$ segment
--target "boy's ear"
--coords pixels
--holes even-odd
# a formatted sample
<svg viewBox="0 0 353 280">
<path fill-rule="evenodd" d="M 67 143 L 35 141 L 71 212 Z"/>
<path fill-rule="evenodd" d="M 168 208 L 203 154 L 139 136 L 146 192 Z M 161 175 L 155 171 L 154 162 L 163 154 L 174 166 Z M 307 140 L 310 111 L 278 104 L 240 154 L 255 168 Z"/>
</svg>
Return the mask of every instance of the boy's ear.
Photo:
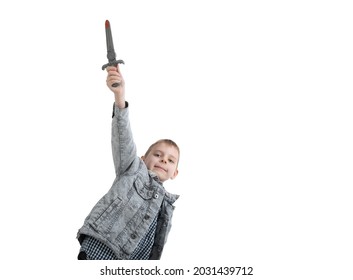
<svg viewBox="0 0 353 280">
<path fill-rule="evenodd" d="M 175 172 L 174 172 L 172 177 L 171 178 L 172 180 L 175 179 L 178 174 L 178 169 L 176 169 Z"/>
<path fill-rule="evenodd" d="M 141 156 L 141 158 L 144 162 L 145 159 L 145 156 Z"/>
</svg>

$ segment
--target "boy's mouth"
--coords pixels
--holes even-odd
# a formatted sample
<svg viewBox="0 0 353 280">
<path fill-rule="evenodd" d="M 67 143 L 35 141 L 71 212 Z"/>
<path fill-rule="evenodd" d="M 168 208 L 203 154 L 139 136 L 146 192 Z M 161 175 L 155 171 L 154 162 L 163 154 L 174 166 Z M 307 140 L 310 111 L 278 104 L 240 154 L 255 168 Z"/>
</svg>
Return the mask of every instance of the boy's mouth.
<svg viewBox="0 0 353 280">
<path fill-rule="evenodd" d="M 167 170 L 160 166 L 156 165 L 155 164 L 155 168 L 162 170 L 165 172 L 167 172 Z"/>
</svg>

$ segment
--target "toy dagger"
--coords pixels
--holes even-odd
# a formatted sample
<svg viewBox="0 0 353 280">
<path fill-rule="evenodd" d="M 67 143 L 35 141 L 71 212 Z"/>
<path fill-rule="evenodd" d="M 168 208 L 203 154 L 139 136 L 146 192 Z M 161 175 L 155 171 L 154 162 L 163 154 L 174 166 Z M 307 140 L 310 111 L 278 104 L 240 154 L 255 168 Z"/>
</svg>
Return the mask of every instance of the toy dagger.
<svg viewBox="0 0 353 280">
<path fill-rule="evenodd" d="M 106 64 L 102 66 L 102 70 L 109 66 L 116 66 L 119 64 L 124 64 L 124 61 L 122 60 L 116 60 L 116 54 L 114 48 L 113 41 L 110 24 L 108 20 L 106 20 L 105 23 L 106 40 L 107 48 L 107 57 L 109 62 Z M 112 87 L 117 87 L 121 84 L 117 83 L 112 84 Z"/>
</svg>

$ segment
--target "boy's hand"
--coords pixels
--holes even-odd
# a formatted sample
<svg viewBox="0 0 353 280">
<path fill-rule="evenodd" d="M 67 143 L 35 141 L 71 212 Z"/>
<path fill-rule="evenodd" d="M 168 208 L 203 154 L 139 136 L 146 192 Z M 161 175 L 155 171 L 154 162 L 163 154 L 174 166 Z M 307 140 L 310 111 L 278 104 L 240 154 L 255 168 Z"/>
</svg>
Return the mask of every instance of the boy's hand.
<svg viewBox="0 0 353 280">
<path fill-rule="evenodd" d="M 109 89 L 114 93 L 115 97 L 115 105 L 120 108 L 125 108 L 125 83 L 123 78 L 119 69 L 119 65 L 117 65 L 117 67 L 111 66 L 106 67 L 107 74 L 108 72 L 107 77 L 106 83 Z M 116 87 L 111 87 L 114 83 L 118 83 L 120 85 Z"/>
</svg>

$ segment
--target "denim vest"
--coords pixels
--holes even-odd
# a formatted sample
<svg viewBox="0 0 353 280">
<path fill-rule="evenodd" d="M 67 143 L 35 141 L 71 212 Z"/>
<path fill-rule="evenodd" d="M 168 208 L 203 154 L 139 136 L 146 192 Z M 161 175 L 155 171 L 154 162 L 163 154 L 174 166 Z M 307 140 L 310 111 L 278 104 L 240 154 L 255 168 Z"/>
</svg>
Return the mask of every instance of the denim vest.
<svg viewBox="0 0 353 280">
<path fill-rule="evenodd" d="M 113 158 L 115 167 L 116 177 L 111 188 L 97 203 L 86 218 L 83 226 L 78 230 L 77 238 L 81 244 L 85 235 L 92 236 L 110 247 L 119 259 L 128 259 L 133 252 L 141 238 L 145 235 L 155 216 L 158 215 L 155 239 L 152 249 L 150 259 L 160 259 L 165 244 L 171 227 L 171 221 L 174 209 L 173 203 L 178 199 L 178 195 L 171 194 L 166 191 L 156 175 L 147 170 L 145 163 L 137 156 L 135 143 L 134 143 L 130 126 L 128 114 L 128 104 L 126 101 L 126 108 L 120 109 L 114 105 L 112 125 L 112 144 Z"/>
</svg>

